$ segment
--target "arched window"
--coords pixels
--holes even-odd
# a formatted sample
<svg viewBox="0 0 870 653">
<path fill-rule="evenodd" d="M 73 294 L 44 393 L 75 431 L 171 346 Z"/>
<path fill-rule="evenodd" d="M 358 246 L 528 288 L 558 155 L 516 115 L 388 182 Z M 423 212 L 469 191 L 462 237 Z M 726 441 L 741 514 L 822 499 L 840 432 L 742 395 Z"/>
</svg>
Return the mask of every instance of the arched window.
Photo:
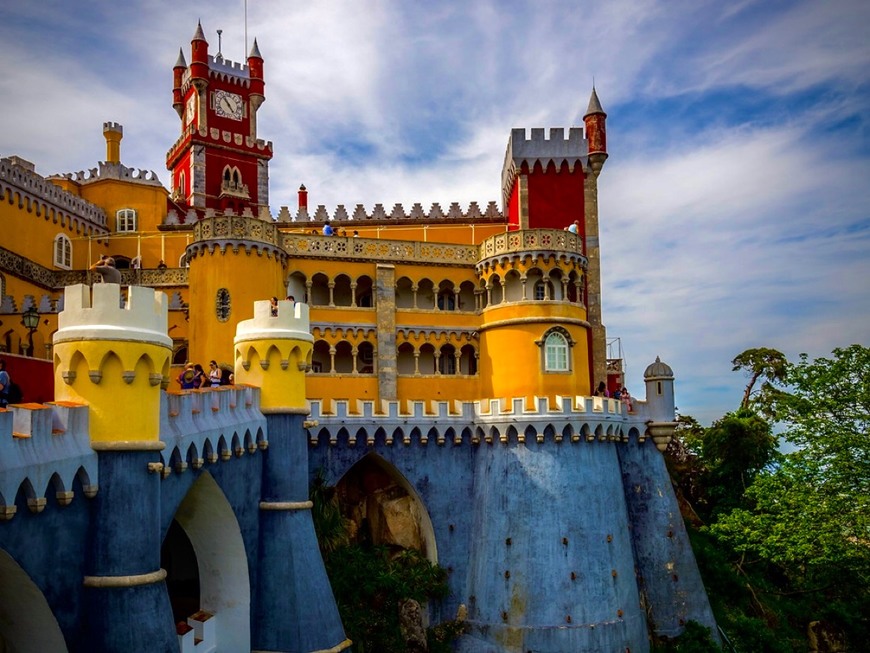
<svg viewBox="0 0 870 653">
<path fill-rule="evenodd" d="M 569 371 L 569 351 L 568 342 L 562 334 L 557 332 L 552 332 L 547 337 L 545 343 L 545 371 Z"/>
<path fill-rule="evenodd" d="M 570 333 L 562 327 L 553 327 L 546 332 L 541 340 L 535 342 L 542 347 L 542 362 L 544 372 L 571 372 L 571 349 L 576 343 L 571 337 Z"/>
<path fill-rule="evenodd" d="M 217 291 L 216 298 L 216 315 L 219 322 L 225 322 L 228 320 L 231 313 L 231 300 L 229 291 L 225 288 L 221 288 Z"/>
<path fill-rule="evenodd" d="M 137 213 L 135 209 L 126 208 L 116 211 L 116 232 L 133 232 L 137 231 Z"/>
<path fill-rule="evenodd" d="M 58 234 L 54 240 L 53 252 L 54 266 L 66 269 L 71 269 L 72 265 L 72 244 L 69 238 L 63 234 Z"/>
</svg>

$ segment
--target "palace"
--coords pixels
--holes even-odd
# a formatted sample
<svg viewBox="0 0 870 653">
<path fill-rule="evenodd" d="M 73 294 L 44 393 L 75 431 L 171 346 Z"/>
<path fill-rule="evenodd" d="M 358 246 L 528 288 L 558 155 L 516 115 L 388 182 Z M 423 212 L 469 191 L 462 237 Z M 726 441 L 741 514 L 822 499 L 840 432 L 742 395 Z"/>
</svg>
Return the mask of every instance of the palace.
<svg viewBox="0 0 870 653">
<path fill-rule="evenodd" d="M 181 134 L 167 152 L 168 188 L 153 173 L 121 163 L 122 125 L 105 122 L 106 159 L 87 171 L 44 177 L 17 155 L 0 159 L 0 346 L 26 402 L 0 411 L 0 651 L 339 651 L 349 648 L 316 544 L 308 502 L 308 481 L 318 470 L 340 489 L 368 477 L 359 509 L 378 542 L 415 548 L 451 571 L 449 598 L 427 609 L 433 623 L 465 612 L 470 632 L 457 643 L 460 651 L 646 651 L 650 635 L 676 636 L 690 618 L 716 629 L 661 455 L 674 430 L 673 371 L 658 359 L 645 370 L 646 396 L 628 404 L 592 394 L 599 381 L 614 389 L 622 384 L 620 360 L 608 360 L 601 294 L 597 179 L 607 158 L 606 117 L 594 88 L 581 127 L 511 130 L 501 175 L 501 201 L 445 206 L 308 206 L 308 190 L 301 185 L 295 210 L 270 205 L 268 172 L 274 146 L 258 136 L 257 115 L 265 103 L 266 64 L 256 40 L 244 64 L 214 54 L 198 25 L 187 57 L 182 49 L 172 72 L 172 99 Z M 232 366 L 236 385 L 182 391 L 175 380 L 185 363 L 213 360 Z M 103 255 L 114 259 L 122 284 L 99 283 L 90 266 Z"/>
</svg>

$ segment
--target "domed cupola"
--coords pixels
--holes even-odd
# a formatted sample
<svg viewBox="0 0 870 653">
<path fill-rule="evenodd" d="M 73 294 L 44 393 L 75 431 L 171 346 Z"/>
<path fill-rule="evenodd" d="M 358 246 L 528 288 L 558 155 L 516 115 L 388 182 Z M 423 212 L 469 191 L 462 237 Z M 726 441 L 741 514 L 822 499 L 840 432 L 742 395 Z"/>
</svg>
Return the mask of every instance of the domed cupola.
<svg viewBox="0 0 870 653">
<path fill-rule="evenodd" d="M 674 374 L 672 368 L 664 362 L 657 356 L 656 360 L 645 369 L 644 376 L 644 380 L 674 380 Z"/>
</svg>

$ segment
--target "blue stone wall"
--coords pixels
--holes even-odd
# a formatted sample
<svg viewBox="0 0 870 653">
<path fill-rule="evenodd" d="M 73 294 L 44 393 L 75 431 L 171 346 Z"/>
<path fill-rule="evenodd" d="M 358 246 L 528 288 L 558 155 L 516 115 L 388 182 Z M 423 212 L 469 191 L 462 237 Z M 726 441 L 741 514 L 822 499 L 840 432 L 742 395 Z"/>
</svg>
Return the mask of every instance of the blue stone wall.
<svg viewBox="0 0 870 653">
<path fill-rule="evenodd" d="M 567 651 L 647 651 L 646 623 L 639 604 L 626 508 L 622 492 L 616 447 L 613 443 L 534 443 L 481 446 L 477 454 L 473 505 L 474 544 L 468 581 L 470 636 L 462 639 L 459 650 L 465 653 L 504 650 L 532 650 L 538 653 L 563 653 Z"/>
<path fill-rule="evenodd" d="M 632 538 L 638 570 L 638 584 L 650 608 L 650 620 L 656 635 L 674 637 L 682 633 L 686 622 L 694 620 L 709 628 L 717 641 L 718 637 L 715 621 L 687 534 L 663 456 L 650 439 L 642 443 L 633 440 L 618 447 L 623 483 L 632 529 Z"/>
<path fill-rule="evenodd" d="M 457 446 L 449 442 L 440 447 L 430 442 L 425 448 L 415 445 L 406 446 L 399 440 L 388 446 L 380 437 L 373 447 L 359 441 L 351 448 L 346 439 L 340 438 L 337 445 L 331 447 L 324 438 L 318 446 L 311 449 L 309 455 L 310 478 L 313 479 L 319 469 L 324 469 L 328 485 L 335 485 L 354 464 L 370 453 L 378 456 L 394 467 L 413 487 L 431 519 L 437 548 L 437 562 L 449 572 L 450 595 L 438 606 L 431 606 L 433 621 L 454 618 L 460 603 L 467 603 L 466 583 L 473 540 L 471 503 L 474 489 L 473 469 L 475 449 L 466 443 Z"/>
<path fill-rule="evenodd" d="M 246 454 L 240 458 L 233 457 L 230 461 L 205 462 L 201 470 L 188 469 L 180 474 L 174 472 L 161 482 L 161 512 L 160 519 L 161 545 L 179 506 L 195 482 L 203 472 L 208 472 L 220 488 L 234 512 L 244 543 L 249 573 L 252 597 L 257 583 L 257 557 L 259 518 L 259 500 L 261 485 L 261 474 L 263 459 L 263 452 L 258 450 L 255 454 Z"/>
<path fill-rule="evenodd" d="M 81 645 L 83 616 L 82 585 L 88 553 L 88 540 L 93 510 L 92 501 L 84 496 L 80 482 L 76 480 L 71 488 L 75 493 L 75 499 L 67 506 L 58 505 L 52 491 L 48 492 L 47 505 L 41 514 L 34 514 L 29 511 L 25 498 L 20 491 L 16 499 L 17 514 L 9 521 L 0 521 L 0 548 L 7 552 L 30 577 L 44 595 L 56 618 L 71 652 L 84 650 Z"/>
<path fill-rule="evenodd" d="M 267 416 L 269 430 L 269 449 L 264 453 L 262 499 L 276 508 L 260 510 L 260 542 L 258 560 L 260 582 L 256 594 L 256 607 L 253 612 L 253 647 L 259 650 L 290 651 L 331 650 L 345 641 L 345 635 L 317 542 L 310 508 L 289 508 L 285 505 L 308 502 L 308 441 L 302 425 L 303 415 L 271 414 Z"/>
<path fill-rule="evenodd" d="M 359 440 L 353 447 L 342 437 L 332 447 L 324 436 L 309 454 L 311 479 L 321 468 L 332 486 L 361 458 L 373 453 L 391 465 L 414 487 L 431 519 L 437 546 L 437 562 L 449 570 L 450 596 L 431 614 L 434 621 L 453 618 L 459 603 L 467 604 L 472 633 L 460 640 L 459 650 L 463 653 L 515 650 L 557 653 L 568 651 L 648 651 L 645 616 L 640 606 L 630 528 L 616 443 L 584 442 L 461 445 L 421 446 L 379 440 L 372 447 Z"/>
<path fill-rule="evenodd" d="M 87 574 L 98 578 L 152 574 L 160 570 L 160 475 L 149 471 L 148 464 L 160 461 L 157 451 L 106 451 L 99 454 L 100 490 L 93 500 L 94 518 L 90 535 L 90 555 L 88 559 Z M 97 653 L 123 651 L 178 650 L 178 643 L 174 631 L 171 609 L 165 581 L 126 587 L 98 588 L 86 587 L 84 591 L 85 611 L 85 649 Z"/>
</svg>

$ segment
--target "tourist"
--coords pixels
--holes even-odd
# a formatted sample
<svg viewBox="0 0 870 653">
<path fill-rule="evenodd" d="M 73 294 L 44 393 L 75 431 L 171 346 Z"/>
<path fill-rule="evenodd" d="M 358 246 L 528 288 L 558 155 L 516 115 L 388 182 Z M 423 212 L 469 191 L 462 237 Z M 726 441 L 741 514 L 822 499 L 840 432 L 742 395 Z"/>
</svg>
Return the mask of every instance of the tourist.
<svg viewBox="0 0 870 653">
<path fill-rule="evenodd" d="M 193 389 L 194 387 L 194 380 L 195 374 L 194 365 L 191 363 L 187 363 L 184 369 L 177 378 L 177 381 L 180 385 L 182 390 Z"/>
<path fill-rule="evenodd" d="M 194 365 L 194 371 L 193 388 L 209 387 L 210 382 L 204 371 L 203 367 L 198 363 Z"/>
<path fill-rule="evenodd" d="M 623 386 L 621 390 L 621 399 L 626 408 L 627 412 L 633 412 L 632 403 L 632 399 L 630 394 L 628 390 Z"/>
<path fill-rule="evenodd" d="M 579 232 L 579 221 L 575 220 L 572 224 L 568 226 L 565 230 L 571 232 L 569 233 L 578 234 Z"/>
<path fill-rule="evenodd" d="M 105 255 L 101 255 L 99 260 L 89 268 L 100 275 L 100 281 L 103 283 L 113 283 L 121 285 L 121 273 L 116 269 L 114 259 Z"/>
<path fill-rule="evenodd" d="M 610 396 L 604 381 L 601 381 L 598 386 L 594 393 L 594 396 L 608 397 Z"/>
<path fill-rule="evenodd" d="M 325 223 L 322 230 L 323 235 L 330 236 L 336 235 L 332 227 L 329 223 Z"/>
<path fill-rule="evenodd" d="M 277 296 L 273 296 L 270 300 L 270 308 L 272 317 L 277 317 L 278 313 L 278 300 Z"/>
<path fill-rule="evenodd" d="M 211 360 L 209 364 L 210 368 L 208 378 L 209 376 L 209 386 L 216 386 L 220 385 L 221 377 L 221 372 L 215 360 Z"/>
</svg>

